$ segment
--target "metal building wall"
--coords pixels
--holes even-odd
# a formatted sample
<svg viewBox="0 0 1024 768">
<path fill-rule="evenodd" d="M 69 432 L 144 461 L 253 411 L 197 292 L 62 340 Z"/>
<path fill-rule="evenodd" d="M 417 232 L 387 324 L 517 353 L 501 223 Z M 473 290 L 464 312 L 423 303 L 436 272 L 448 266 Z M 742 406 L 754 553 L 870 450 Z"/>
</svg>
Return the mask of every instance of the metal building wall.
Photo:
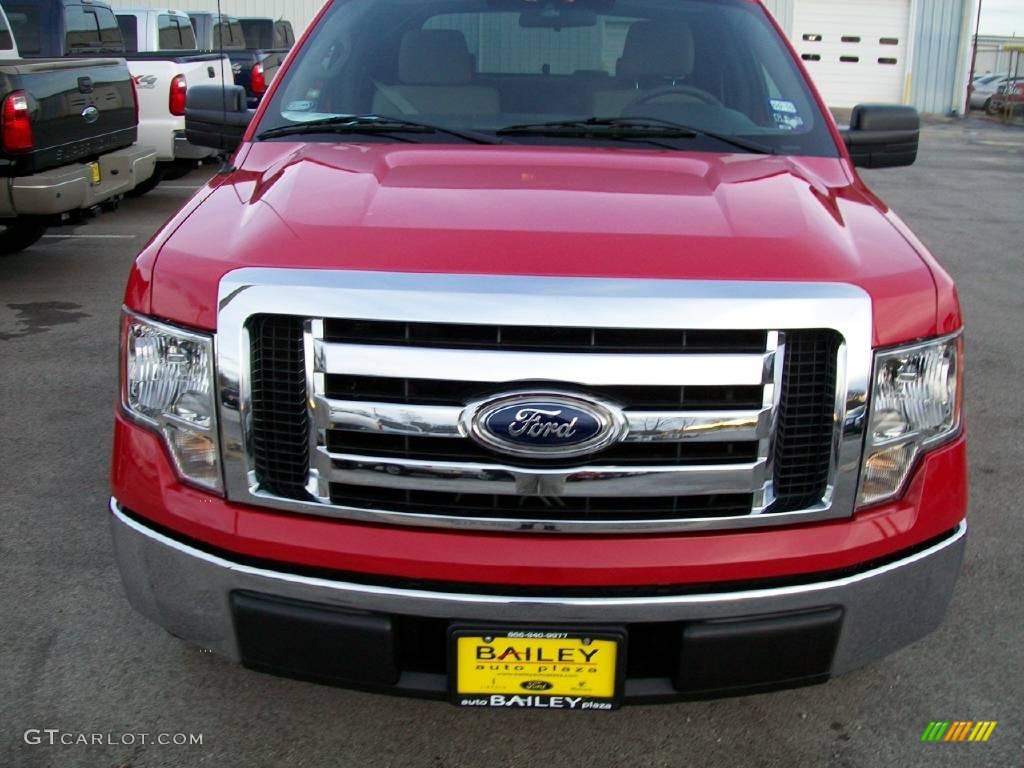
<svg viewBox="0 0 1024 768">
<path fill-rule="evenodd" d="M 977 0 L 912 0 L 912 56 L 910 70 L 909 102 L 922 112 L 940 114 L 959 113 L 963 110 L 969 66 L 971 39 Z M 787 34 L 792 34 L 795 4 L 803 0 L 763 0 Z"/>
<path fill-rule="evenodd" d="M 1000 36 L 980 35 L 978 39 L 978 47 L 977 62 L 975 70 L 976 74 L 1008 72 L 1011 61 L 1011 53 L 1002 49 L 1003 44 L 1013 44 L 1017 45 L 1024 44 L 1024 36 Z"/>
<path fill-rule="evenodd" d="M 970 30 L 973 23 L 972 12 L 975 7 L 974 0 L 918 0 L 913 27 L 914 47 L 911 76 L 910 103 L 922 112 L 940 114 L 961 113 L 966 90 L 965 67 L 969 66 Z"/>
<path fill-rule="evenodd" d="M 764 4 L 775 17 L 784 31 L 788 34 L 792 33 L 795 3 L 799 0 L 763 0 Z"/>
<path fill-rule="evenodd" d="M 268 16 L 274 18 L 283 18 L 291 21 L 297 37 L 304 30 L 323 4 L 325 0 L 221 0 L 221 9 L 224 14 L 238 16 Z M 113 8 L 172 8 L 187 11 L 216 11 L 216 0 L 107 0 Z"/>
</svg>

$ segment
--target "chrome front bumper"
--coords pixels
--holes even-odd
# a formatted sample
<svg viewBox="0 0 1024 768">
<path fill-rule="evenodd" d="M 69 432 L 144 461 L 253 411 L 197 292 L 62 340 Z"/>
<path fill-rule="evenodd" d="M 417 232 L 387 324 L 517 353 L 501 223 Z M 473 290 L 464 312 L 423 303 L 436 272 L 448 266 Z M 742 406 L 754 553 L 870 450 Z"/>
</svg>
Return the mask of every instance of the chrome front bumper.
<svg viewBox="0 0 1024 768">
<path fill-rule="evenodd" d="M 902 559 L 852 575 L 827 581 L 792 586 L 717 593 L 638 597 L 521 597 L 395 588 L 317 578 L 244 565 L 205 552 L 160 534 L 125 515 L 114 498 L 110 506 L 115 552 L 129 601 L 138 611 L 177 636 L 236 661 L 241 660 L 230 607 L 230 593 L 240 590 L 341 608 L 386 614 L 511 623 L 623 623 L 688 621 L 759 616 L 840 606 L 843 610 L 842 626 L 830 673 L 834 675 L 868 664 L 926 635 L 940 625 L 952 594 L 966 542 L 966 520 L 944 540 Z"/>
</svg>

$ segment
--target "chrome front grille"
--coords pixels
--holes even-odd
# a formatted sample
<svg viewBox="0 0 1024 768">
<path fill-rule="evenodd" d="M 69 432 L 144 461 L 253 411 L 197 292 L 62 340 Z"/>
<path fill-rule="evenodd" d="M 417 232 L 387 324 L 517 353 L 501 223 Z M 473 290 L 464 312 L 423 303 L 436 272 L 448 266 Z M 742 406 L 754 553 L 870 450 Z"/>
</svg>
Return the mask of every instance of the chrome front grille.
<svg viewBox="0 0 1024 768">
<path fill-rule="evenodd" d="M 314 363 L 312 383 L 316 437 L 311 469 L 318 480 L 309 492 L 321 502 L 377 511 L 471 519 L 574 522 L 652 520 L 729 517 L 771 505 L 768 459 L 780 333 L 572 327 L 506 326 L 313 319 L 307 322 Z M 630 406 L 623 411 L 628 427 L 622 441 L 603 451 L 569 461 L 510 456 L 488 450 L 460 431 L 462 409 L 474 401 L 512 391 L 539 390 L 608 397 L 607 387 L 633 390 Z M 677 389 L 680 402 L 686 402 L 686 390 L 712 387 L 732 410 L 652 410 L 644 389 L 651 386 Z M 336 399 L 328 394 L 344 394 L 347 377 L 368 377 L 382 383 L 379 401 Z M 627 342 L 631 331 L 645 352 L 630 351 Z M 746 388 L 749 402 L 738 401 L 734 387 Z M 432 404 L 417 398 L 423 388 L 434 394 Z M 446 397 L 448 405 L 436 405 L 438 397 Z"/>
<path fill-rule="evenodd" d="M 744 301 L 749 284 L 304 272 L 313 280 L 272 290 L 274 276 L 300 280 L 304 275 L 285 270 L 242 270 L 262 278 L 238 289 L 224 284 L 219 342 L 227 480 L 231 498 L 308 513 L 410 525 L 605 532 L 778 524 L 850 514 L 860 445 L 862 390 L 850 387 L 850 352 L 865 347 L 855 379 L 866 375 L 870 361 L 870 303 L 856 288 L 811 285 L 850 310 L 820 312 L 822 298 L 799 294 L 783 304 L 761 285 Z M 620 407 L 628 424 L 622 440 L 596 453 L 558 460 L 499 454 L 466 436 L 461 416 L 468 403 L 522 389 L 585 395 Z M 503 285 L 517 313 L 486 294 L 494 282 Z M 749 318 L 742 305 L 778 309 Z M 543 299 L 569 304 L 569 311 L 552 311 Z M 685 313 L 693 305 L 715 306 L 717 311 Z M 775 331 L 750 326 L 781 320 Z M 600 319 L 602 324 L 580 325 L 581 318 Z M 740 297 L 718 295 L 739 286 Z M 326 275 L 336 286 L 313 282 Z M 867 321 L 859 330 L 848 321 Z"/>
</svg>

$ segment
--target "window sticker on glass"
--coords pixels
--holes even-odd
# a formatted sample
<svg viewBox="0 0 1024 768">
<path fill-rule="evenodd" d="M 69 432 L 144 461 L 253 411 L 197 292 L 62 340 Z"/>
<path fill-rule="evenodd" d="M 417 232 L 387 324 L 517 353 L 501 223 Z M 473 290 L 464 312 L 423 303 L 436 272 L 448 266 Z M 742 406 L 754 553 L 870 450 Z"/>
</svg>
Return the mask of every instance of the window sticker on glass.
<svg viewBox="0 0 1024 768">
<path fill-rule="evenodd" d="M 792 131 L 802 128 L 804 123 L 798 112 L 796 105 L 790 101 L 778 99 L 770 99 L 770 104 L 776 126 L 780 129 Z"/>
</svg>

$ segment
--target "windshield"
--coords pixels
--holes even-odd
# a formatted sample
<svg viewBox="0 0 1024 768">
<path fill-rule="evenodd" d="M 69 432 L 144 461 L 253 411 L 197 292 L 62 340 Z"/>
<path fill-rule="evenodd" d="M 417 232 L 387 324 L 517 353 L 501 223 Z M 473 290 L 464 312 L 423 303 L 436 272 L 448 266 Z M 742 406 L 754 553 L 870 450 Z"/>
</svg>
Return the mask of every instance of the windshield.
<svg viewBox="0 0 1024 768">
<path fill-rule="evenodd" d="M 273 21 L 270 19 L 241 19 L 240 21 L 244 35 L 248 45 L 253 48 L 264 49 L 268 49 L 274 47 L 273 35 Z"/>
<path fill-rule="evenodd" d="M 508 126 L 594 118 L 643 117 L 666 121 L 722 136 L 744 137 L 777 153 L 835 156 L 838 149 L 788 50 L 760 7 L 744 0 L 340 0 L 331 6 L 296 57 L 256 132 L 341 115 L 380 115 L 493 134 Z M 516 143 L 595 144 L 605 140 L 599 131 L 564 131 L 556 135 L 522 132 L 504 139 Z M 723 149 L 722 144 L 705 135 L 668 140 L 685 149 Z M 388 141 L 387 135 L 350 136 L 308 134 L 309 141 Z M 436 142 L 437 135 L 416 139 Z"/>
</svg>

